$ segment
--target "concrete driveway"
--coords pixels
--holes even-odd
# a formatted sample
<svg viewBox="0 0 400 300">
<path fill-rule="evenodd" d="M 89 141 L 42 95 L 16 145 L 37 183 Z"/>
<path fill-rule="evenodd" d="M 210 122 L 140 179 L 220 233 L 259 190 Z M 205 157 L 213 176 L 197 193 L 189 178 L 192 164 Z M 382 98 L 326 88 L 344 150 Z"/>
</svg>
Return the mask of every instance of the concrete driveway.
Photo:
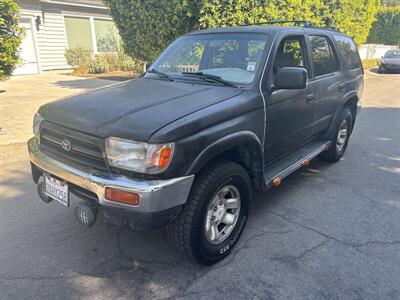
<svg viewBox="0 0 400 300">
<path fill-rule="evenodd" d="M 48 102 L 72 95 L 115 83 L 114 81 L 92 78 L 77 77 L 69 75 L 67 71 L 62 72 L 47 72 L 39 75 L 23 76 L 15 76 L 6 81 L 0 82 L 0 145 L 5 145 L 13 143 L 25 142 L 32 134 L 32 120 L 34 114 L 40 106 Z"/>
<path fill-rule="evenodd" d="M 335 164 L 314 160 L 310 167 L 293 174 L 278 188 L 256 195 L 247 225 L 241 238 L 233 252 L 227 259 L 211 267 L 203 267 L 181 260 L 168 244 L 163 230 L 140 232 L 108 227 L 99 220 L 92 229 L 84 229 L 76 222 L 72 211 L 55 203 L 45 204 L 38 200 L 30 177 L 29 164 L 26 157 L 14 159 L 11 150 L 0 167 L 3 173 L 0 180 L 0 299 L 179 299 L 400 299 L 400 91 L 397 87 L 400 83 L 400 75 L 371 75 L 366 81 L 364 104 L 344 159 Z"/>
</svg>

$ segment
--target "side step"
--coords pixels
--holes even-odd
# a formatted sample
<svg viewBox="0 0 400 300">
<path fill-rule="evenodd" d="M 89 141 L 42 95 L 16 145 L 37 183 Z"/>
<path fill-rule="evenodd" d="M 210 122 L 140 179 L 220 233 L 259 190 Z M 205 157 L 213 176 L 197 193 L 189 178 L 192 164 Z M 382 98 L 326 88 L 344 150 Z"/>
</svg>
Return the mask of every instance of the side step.
<svg viewBox="0 0 400 300">
<path fill-rule="evenodd" d="M 317 140 L 305 145 L 300 149 L 293 153 L 292 153 L 285 157 L 270 165 L 266 165 L 265 168 L 264 176 L 266 183 L 267 189 L 274 185 L 276 186 L 280 185 L 281 181 L 286 177 L 300 168 L 309 165 L 310 161 L 324 151 L 327 151 L 330 145 L 330 141 L 323 141 Z"/>
</svg>

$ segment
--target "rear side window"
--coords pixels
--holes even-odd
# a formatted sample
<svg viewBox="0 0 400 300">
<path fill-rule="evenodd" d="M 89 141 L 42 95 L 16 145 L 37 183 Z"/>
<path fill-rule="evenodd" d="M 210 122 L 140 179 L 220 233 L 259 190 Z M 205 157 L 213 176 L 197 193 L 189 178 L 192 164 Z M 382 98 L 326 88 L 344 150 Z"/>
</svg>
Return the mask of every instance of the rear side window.
<svg viewBox="0 0 400 300">
<path fill-rule="evenodd" d="M 310 40 L 311 46 L 314 69 L 315 76 L 318 76 L 331 73 L 338 70 L 337 60 L 332 50 L 332 48 L 326 36 L 310 36 Z"/>
<path fill-rule="evenodd" d="M 343 36 L 335 35 L 334 37 L 340 50 L 342 53 L 348 69 L 356 69 L 361 68 L 361 63 L 358 51 L 356 46 L 351 38 Z"/>
</svg>

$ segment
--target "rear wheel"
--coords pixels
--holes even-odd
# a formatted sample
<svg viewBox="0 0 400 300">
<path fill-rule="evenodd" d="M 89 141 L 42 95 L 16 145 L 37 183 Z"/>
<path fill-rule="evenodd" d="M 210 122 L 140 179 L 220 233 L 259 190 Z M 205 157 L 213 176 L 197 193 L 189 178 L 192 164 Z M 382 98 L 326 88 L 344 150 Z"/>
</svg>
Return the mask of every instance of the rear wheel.
<svg viewBox="0 0 400 300">
<path fill-rule="evenodd" d="M 335 131 L 333 133 L 331 140 L 331 144 L 328 151 L 324 152 L 320 157 L 325 160 L 332 162 L 336 162 L 343 156 L 348 144 L 351 133 L 353 126 L 353 117 L 351 112 L 349 108 L 345 107 L 342 112 L 341 116 L 338 121 Z"/>
<path fill-rule="evenodd" d="M 198 175 L 194 183 L 187 202 L 184 206 L 181 213 L 177 217 L 167 228 L 169 240 L 176 250 L 182 255 L 200 263 L 208 265 L 216 262 L 224 258 L 230 253 L 240 236 L 245 224 L 248 214 L 248 208 L 251 195 L 251 186 L 249 176 L 244 168 L 240 165 L 234 162 L 226 161 L 220 161 L 207 168 Z"/>
</svg>

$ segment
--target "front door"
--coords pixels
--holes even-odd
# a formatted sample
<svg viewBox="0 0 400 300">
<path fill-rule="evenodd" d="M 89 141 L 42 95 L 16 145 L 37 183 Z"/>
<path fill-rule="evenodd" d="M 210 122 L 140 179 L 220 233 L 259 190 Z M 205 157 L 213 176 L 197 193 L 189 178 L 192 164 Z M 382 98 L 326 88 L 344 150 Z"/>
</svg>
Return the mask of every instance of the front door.
<svg viewBox="0 0 400 300">
<path fill-rule="evenodd" d="M 17 67 L 13 73 L 13 75 L 22 75 L 35 74 L 39 73 L 38 61 L 36 53 L 35 46 L 32 24 L 31 23 L 31 19 L 27 18 L 25 19 L 21 19 L 20 24 L 25 30 L 25 36 L 22 42 L 20 56 L 22 61 Z"/>
<path fill-rule="evenodd" d="M 313 124 L 316 111 L 315 96 L 315 84 L 308 79 L 306 89 L 286 90 L 275 90 L 272 92 L 266 92 L 266 122 L 265 145 L 265 162 L 268 163 L 277 159 L 306 143 L 312 137 Z M 309 59 L 307 55 L 307 49 L 304 36 L 300 35 L 296 35 L 283 38 L 273 56 L 273 70 L 271 71 L 272 81 L 267 84 L 273 84 L 274 76 L 277 70 L 282 67 L 301 67 L 307 69 L 310 73 L 310 68 Z"/>
</svg>

